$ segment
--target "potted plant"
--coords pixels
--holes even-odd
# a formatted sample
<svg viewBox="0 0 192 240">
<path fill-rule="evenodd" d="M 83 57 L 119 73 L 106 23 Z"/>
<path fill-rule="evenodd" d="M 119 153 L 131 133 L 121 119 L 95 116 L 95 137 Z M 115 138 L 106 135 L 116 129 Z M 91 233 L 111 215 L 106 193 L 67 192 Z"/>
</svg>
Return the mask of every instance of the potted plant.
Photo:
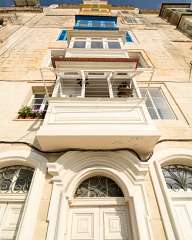
<svg viewBox="0 0 192 240">
<path fill-rule="evenodd" d="M 45 115 L 45 112 L 34 110 L 29 106 L 24 106 L 19 110 L 18 115 L 18 119 L 43 119 Z"/>
</svg>

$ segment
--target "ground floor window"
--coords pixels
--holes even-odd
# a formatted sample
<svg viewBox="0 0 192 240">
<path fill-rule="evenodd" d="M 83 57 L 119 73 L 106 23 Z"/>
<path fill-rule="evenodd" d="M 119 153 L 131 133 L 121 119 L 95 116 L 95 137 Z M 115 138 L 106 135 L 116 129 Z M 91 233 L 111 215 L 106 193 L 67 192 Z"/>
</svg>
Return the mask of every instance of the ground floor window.
<svg viewBox="0 0 192 240">
<path fill-rule="evenodd" d="M 34 170 L 33 168 L 16 165 L 17 166 L 13 166 L 5 167 L 0 169 L 0 238 L 6 240 L 11 240 L 15 239 L 21 218 L 23 211 L 25 200 L 30 187 L 33 176 Z"/>
<path fill-rule="evenodd" d="M 165 181 L 167 185 L 169 192 L 168 192 L 171 199 L 171 207 L 173 211 L 173 215 L 177 230 L 178 231 L 180 236 L 182 240 L 187 240 L 191 239 L 192 233 L 191 235 L 192 221 L 192 167 L 190 166 L 183 165 L 179 164 L 175 164 L 171 165 L 166 165 L 162 167 L 162 171 L 164 176 Z"/>
</svg>

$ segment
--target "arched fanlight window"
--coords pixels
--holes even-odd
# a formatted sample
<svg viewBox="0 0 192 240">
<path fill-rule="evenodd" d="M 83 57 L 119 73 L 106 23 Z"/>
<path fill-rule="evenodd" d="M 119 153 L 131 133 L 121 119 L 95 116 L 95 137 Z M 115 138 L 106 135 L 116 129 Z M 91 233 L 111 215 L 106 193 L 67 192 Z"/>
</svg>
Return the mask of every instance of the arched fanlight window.
<svg viewBox="0 0 192 240">
<path fill-rule="evenodd" d="M 89 178 L 82 182 L 78 187 L 75 193 L 75 196 L 76 198 L 81 197 L 123 197 L 123 194 L 121 190 L 117 184 L 112 180 L 106 177 L 102 176 L 95 176 L 90 178 Z"/>
<path fill-rule="evenodd" d="M 181 189 L 185 191 L 190 190 L 192 190 L 192 167 L 187 166 L 183 165 L 179 165 L 175 164 L 176 165 L 170 165 L 162 167 L 163 174 L 168 188 L 174 191 L 178 191 Z"/>
<path fill-rule="evenodd" d="M 0 193 L 27 193 L 30 187 L 34 171 L 34 169 L 29 167 L 19 166 L 8 166 L 10 167 L 5 167 L 0 169 Z"/>
</svg>

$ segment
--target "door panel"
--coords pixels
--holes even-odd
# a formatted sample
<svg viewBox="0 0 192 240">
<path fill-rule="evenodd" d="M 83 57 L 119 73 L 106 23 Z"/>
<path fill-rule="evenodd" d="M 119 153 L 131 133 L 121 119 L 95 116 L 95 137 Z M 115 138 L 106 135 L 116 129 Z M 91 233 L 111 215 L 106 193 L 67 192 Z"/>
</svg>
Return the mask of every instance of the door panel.
<svg viewBox="0 0 192 240">
<path fill-rule="evenodd" d="M 128 240 L 128 227 L 130 227 L 128 220 L 128 214 L 127 207 L 117 207 L 115 208 L 104 208 L 100 209 L 101 215 L 101 220 L 103 220 L 103 224 L 101 223 L 104 227 L 104 232 L 103 230 L 104 236 L 101 238 L 103 239 L 116 240 Z"/>
<path fill-rule="evenodd" d="M 192 203 L 188 201 L 182 201 L 184 202 L 179 202 L 174 204 L 175 217 L 178 227 L 179 231 L 180 230 L 183 240 L 191 240 L 192 238 Z"/>
<path fill-rule="evenodd" d="M 96 240 L 98 239 L 98 233 L 97 229 L 99 221 L 99 214 L 98 209 L 90 208 L 74 208 L 76 209 L 72 209 L 71 218 L 70 225 L 71 223 L 71 240 Z"/>
<path fill-rule="evenodd" d="M 130 225 L 128 218 L 128 211 L 126 206 L 119 207 L 97 207 L 93 208 L 83 207 L 74 207 L 70 209 L 71 213 L 70 214 L 70 218 L 69 225 L 68 229 L 72 229 L 71 230 L 69 238 L 71 240 L 131 240 Z"/>
<path fill-rule="evenodd" d="M 1 235 L 0 239 L 3 240 L 11 240 L 15 239 L 16 234 L 19 224 L 22 212 L 23 204 L 23 202 L 19 203 L 8 203 L 4 204 L 0 203 L 0 237 Z"/>
</svg>

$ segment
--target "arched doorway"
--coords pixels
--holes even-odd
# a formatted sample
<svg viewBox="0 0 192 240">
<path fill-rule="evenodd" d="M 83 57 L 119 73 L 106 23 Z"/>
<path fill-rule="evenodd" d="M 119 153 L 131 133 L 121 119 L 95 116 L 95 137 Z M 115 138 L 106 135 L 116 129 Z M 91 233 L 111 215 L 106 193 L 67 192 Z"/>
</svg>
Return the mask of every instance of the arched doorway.
<svg viewBox="0 0 192 240">
<path fill-rule="evenodd" d="M 68 228 L 70 231 L 68 234 L 68 240 L 77 240 L 81 239 L 92 240 L 102 240 L 106 239 L 125 240 L 132 239 L 131 234 L 130 220 L 129 216 L 128 205 L 125 201 L 123 192 L 116 182 L 109 178 L 104 176 L 96 175 L 98 176 L 93 176 L 86 179 L 78 185 L 74 195 L 74 199 L 70 205 Z"/>
</svg>

